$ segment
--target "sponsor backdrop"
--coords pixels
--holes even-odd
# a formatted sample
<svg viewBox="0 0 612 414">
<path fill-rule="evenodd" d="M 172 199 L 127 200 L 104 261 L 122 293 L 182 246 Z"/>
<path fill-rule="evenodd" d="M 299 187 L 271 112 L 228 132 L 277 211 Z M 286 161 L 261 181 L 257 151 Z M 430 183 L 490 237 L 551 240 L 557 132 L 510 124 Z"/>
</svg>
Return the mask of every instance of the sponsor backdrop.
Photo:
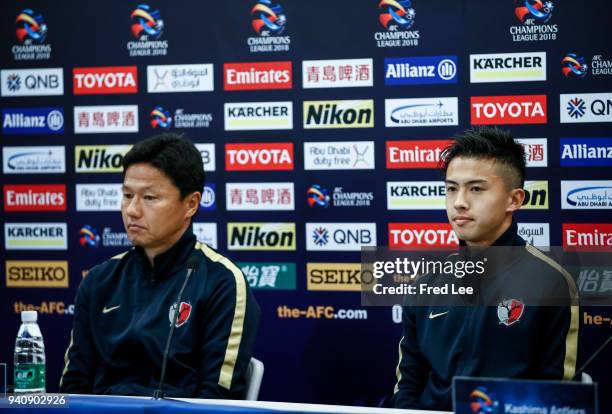
<svg viewBox="0 0 612 414">
<path fill-rule="evenodd" d="M 229 0 L 223 3 L 106 1 L 103 13 L 82 14 L 84 8 L 99 8 L 101 3 L 63 2 L 3 1 L 0 6 L 1 26 L 2 205 L 0 313 L 6 325 L 0 340 L 0 360 L 10 362 L 21 309 L 38 309 L 47 351 L 48 390 L 56 391 L 72 318 L 75 291 L 90 267 L 130 247 L 119 216 L 121 159 L 135 141 L 167 130 L 184 134 L 199 146 L 208 182 L 194 230 L 198 238 L 239 262 L 263 309 L 263 319 L 256 355 L 267 365 L 261 397 L 269 400 L 379 405 L 393 390 L 402 309 L 360 307 L 360 247 L 374 245 L 393 247 L 454 246 L 458 242 L 443 213 L 445 191 L 436 163 L 450 136 L 473 125 L 499 125 L 511 129 L 526 147 L 528 158 L 527 200 L 518 215 L 521 235 L 537 246 L 558 245 L 586 250 L 612 250 L 612 86 L 611 7 L 607 1 L 593 0 L 586 9 L 558 0 L 479 1 L 372 0 L 366 1 Z M 581 309 L 580 361 L 584 361 L 611 332 L 611 312 L 602 307 Z M 599 267 L 580 275 L 578 286 L 588 292 L 612 290 L 612 269 Z M 609 370 L 612 360 L 609 349 L 588 370 L 604 390 L 612 385 Z"/>
</svg>

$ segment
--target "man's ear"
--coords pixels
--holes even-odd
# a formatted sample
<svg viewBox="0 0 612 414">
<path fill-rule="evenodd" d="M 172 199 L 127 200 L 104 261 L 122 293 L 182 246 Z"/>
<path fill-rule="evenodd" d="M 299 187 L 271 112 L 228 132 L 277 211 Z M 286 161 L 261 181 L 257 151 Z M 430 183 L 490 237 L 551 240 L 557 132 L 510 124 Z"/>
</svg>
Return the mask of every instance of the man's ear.
<svg viewBox="0 0 612 414">
<path fill-rule="evenodd" d="M 185 202 L 187 207 L 186 218 L 192 218 L 197 212 L 199 208 L 202 195 L 200 192 L 193 192 L 185 197 Z"/>
<path fill-rule="evenodd" d="M 510 191 L 509 197 L 509 203 L 507 207 L 507 212 L 513 212 L 517 210 L 522 206 L 525 199 L 525 190 L 521 188 L 517 188 Z"/>
</svg>

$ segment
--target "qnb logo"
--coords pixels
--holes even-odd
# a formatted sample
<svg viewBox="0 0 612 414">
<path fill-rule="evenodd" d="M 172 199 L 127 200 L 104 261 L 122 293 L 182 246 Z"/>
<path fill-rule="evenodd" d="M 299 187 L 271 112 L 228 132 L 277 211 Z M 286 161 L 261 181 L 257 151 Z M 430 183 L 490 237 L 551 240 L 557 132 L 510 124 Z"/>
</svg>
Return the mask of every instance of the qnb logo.
<svg viewBox="0 0 612 414">
<path fill-rule="evenodd" d="M 160 38 L 163 32 L 164 27 L 164 23 L 161 17 L 159 10 L 152 10 L 147 4 L 140 4 L 131 14 L 132 24 L 131 28 L 133 36 L 137 39 L 142 40 L 156 40 Z"/>
<path fill-rule="evenodd" d="M 150 123 L 152 128 L 157 129 L 169 130 L 172 125 L 172 118 L 169 112 L 162 107 L 157 105 L 150 114 Z"/>
<path fill-rule="evenodd" d="M 325 208 L 329 207 L 330 203 L 330 198 L 328 190 L 318 185 L 313 185 L 308 189 L 307 194 L 307 202 L 310 208 L 317 206 Z"/>
<path fill-rule="evenodd" d="M 411 7 L 411 0 L 381 0 L 378 6 L 379 12 L 379 21 L 384 28 L 391 31 L 395 31 L 399 29 L 404 30 L 408 30 L 413 26 L 416 15 L 415 9 Z"/>
<path fill-rule="evenodd" d="M 588 66 L 585 62 L 583 57 L 580 57 L 573 53 L 569 53 L 561 60 L 562 69 L 562 73 L 567 77 L 575 77 L 582 78 L 586 76 L 588 70 Z"/>
<path fill-rule="evenodd" d="M 63 73 L 62 68 L 47 68 L 43 69 L 27 69 L 1 70 L 2 86 L 2 96 L 34 96 L 57 95 L 63 95 Z"/>
<path fill-rule="evenodd" d="M 329 241 L 329 232 L 326 228 L 320 227 L 318 227 L 313 230 L 312 236 L 314 244 L 318 246 L 322 246 L 326 245 Z"/>
<path fill-rule="evenodd" d="M 12 92 L 15 92 L 21 89 L 21 77 L 17 74 L 12 73 L 14 74 L 9 74 L 7 77 L 6 85 L 8 89 Z"/>
<path fill-rule="evenodd" d="M 287 19 L 280 4 L 276 4 L 269 0 L 260 0 L 251 10 L 252 21 L 251 24 L 256 33 L 261 36 L 278 35 L 282 34 L 286 30 Z"/>
<path fill-rule="evenodd" d="M 566 108 L 568 115 L 574 118 L 580 118 L 584 116 L 586 112 L 586 105 L 584 100 L 580 98 L 574 98 L 569 100 Z"/>
<path fill-rule="evenodd" d="M 22 44 L 33 43 L 39 44 L 44 42 L 47 34 L 47 27 L 45 23 L 42 14 L 37 14 L 31 9 L 23 9 L 16 19 L 16 35 L 18 39 Z"/>
<path fill-rule="evenodd" d="M 79 234 L 79 242 L 81 246 L 86 247 L 99 247 L 100 243 L 100 237 L 96 229 L 89 225 L 85 225 L 80 229 Z"/>
<path fill-rule="evenodd" d="M 548 22 L 552 16 L 554 6 L 552 1 L 547 1 L 543 2 L 540 0 L 515 0 L 515 15 L 521 23 L 528 24 L 540 23 L 542 24 Z"/>
<path fill-rule="evenodd" d="M 579 123 L 602 122 L 612 122 L 612 93 L 591 93 L 587 94 L 561 94 L 559 102 L 560 104 L 560 123 Z"/>
</svg>

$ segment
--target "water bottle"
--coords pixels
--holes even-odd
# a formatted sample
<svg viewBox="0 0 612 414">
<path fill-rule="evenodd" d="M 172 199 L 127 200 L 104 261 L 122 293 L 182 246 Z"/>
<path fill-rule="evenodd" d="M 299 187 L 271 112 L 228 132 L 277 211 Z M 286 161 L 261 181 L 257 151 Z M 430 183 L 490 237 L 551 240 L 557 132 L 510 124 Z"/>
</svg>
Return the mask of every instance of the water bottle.
<svg viewBox="0 0 612 414">
<path fill-rule="evenodd" d="M 37 323 L 37 311 L 22 311 L 21 316 L 22 323 L 18 332 L 15 345 L 14 360 L 14 393 L 45 393 L 45 383 L 46 371 L 44 345 L 42 335 L 39 327 Z"/>
</svg>

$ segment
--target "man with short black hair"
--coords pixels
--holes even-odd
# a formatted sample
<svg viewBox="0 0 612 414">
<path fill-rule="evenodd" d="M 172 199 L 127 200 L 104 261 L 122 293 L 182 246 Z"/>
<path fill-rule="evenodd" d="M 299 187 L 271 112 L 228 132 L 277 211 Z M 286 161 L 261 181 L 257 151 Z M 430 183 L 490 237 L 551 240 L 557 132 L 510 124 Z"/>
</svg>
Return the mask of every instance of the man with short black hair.
<svg viewBox="0 0 612 414">
<path fill-rule="evenodd" d="M 525 196 L 524 185 L 525 169 L 524 149 L 509 133 L 495 128 L 481 128 L 460 134 L 442 155 L 446 189 L 446 209 L 449 222 L 460 241 L 461 253 L 449 256 L 451 260 L 470 258 L 501 248 L 503 252 L 486 265 L 487 271 L 475 284 L 477 294 L 456 306 L 438 302 L 409 298 L 403 310 L 403 335 L 399 347 L 398 379 L 393 398 L 395 407 L 437 410 L 452 410 L 451 391 L 453 376 L 464 376 L 571 380 L 575 372 L 578 324 L 577 289 L 571 276 L 558 264 L 518 236 L 513 214 L 522 206 Z M 441 281 L 438 275 L 426 274 L 415 281 L 434 286 Z M 550 298 L 560 299 L 561 306 L 538 306 L 533 303 L 551 303 Z M 521 295 L 512 295 L 517 292 L 528 295 L 529 302 Z"/>
<path fill-rule="evenodd" d="M 204 185 L 202 156 L 191 142 L 174 134 L 162 134 L 137 143 L 124 157 L 121 212 L 125 228 L 134 248 L 92 268 L 79 287 L 75 305 L 74 322 L 60 385 L 61 392 L 87 394 L 115 394 L 152 396 L 159 387 L 164 355 L 170 337 L 162 394 L 173 397 L 223 398 L 239 399 L 246 397 L 245 375 L 253 350 L 259 323 L 260 310 L 240 269 L 228 259 L 206 245 L 196 241 L 191 223 L 199 207 Z"/>
</svg>

